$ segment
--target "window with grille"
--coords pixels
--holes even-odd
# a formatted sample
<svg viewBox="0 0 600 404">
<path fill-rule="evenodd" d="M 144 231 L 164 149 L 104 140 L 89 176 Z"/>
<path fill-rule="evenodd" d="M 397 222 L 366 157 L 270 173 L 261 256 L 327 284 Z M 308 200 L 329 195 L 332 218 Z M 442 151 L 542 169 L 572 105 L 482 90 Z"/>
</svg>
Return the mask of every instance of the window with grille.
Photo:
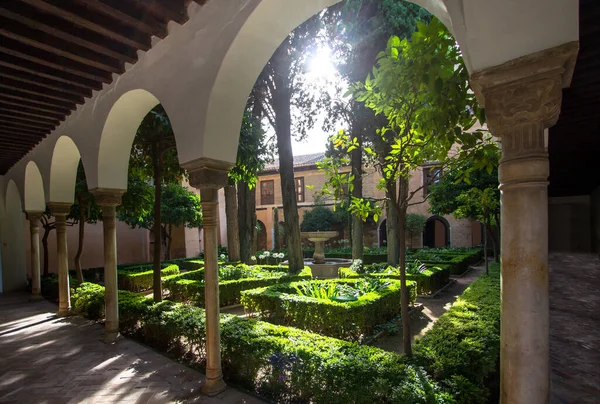
<svg viewBox="0 0 600 404">
<path fill-rule="evenodd" d="M 441 173 L 441 167 L 432 166 L 430 167 L 423 167 L 423 196 L 428 195 L 430 186 L 439 182 Z"/>
</svg>

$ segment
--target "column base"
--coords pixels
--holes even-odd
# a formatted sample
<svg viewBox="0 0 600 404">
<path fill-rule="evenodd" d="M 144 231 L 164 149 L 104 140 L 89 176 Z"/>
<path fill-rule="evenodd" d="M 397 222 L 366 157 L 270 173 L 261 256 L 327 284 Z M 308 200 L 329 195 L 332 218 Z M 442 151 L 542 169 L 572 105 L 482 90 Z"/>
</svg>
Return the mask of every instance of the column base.
<svg viewBox="0 0 600 404">
<path fill-rule="evenodd" d="M 69 308 L 65 309 L 59 309 L 57 313 L 57 316 L 60 317 L 66 317 L 72 315 L 72 313 L 71 309 L 67 309 Z"/>
<path fill-rule="evenodd" d="M 210 379 L 207 377 L 202 387 L 202 393 L 208 396 L 212 397 L 217 395 L 221 393 L 227 389 L 227 386 L 221 376 L 217 379 Z"/>
<path fill-rule="evenodd" d="M 39 294 L 32 294 L 29 299 L 29 302 L 35 302 L 44 300 L 44 298 L 41 294 L 37 293 Z"/>
<path fill-rule="evenodd" d="M 110 331 L 106 330 L 104 335 L 103 342 L 107 344 L 111 344 L 115 343 L 119 341 L 123 338 L 119 332 L 120 331 Z"/>
</svg>

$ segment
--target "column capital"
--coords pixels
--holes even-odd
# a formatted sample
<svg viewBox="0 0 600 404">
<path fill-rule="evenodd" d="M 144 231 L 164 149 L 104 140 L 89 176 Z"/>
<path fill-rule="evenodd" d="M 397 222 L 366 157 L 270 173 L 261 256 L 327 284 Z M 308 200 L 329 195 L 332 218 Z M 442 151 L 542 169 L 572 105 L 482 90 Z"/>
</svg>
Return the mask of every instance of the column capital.
<svg viewBox="0 0 600 404">
<path fill-rule="evenodd" d="M 53 216 L 65 216 L 69 214 L 71 209 L 72 203 L 62 202 L 49 202 L 48 204 L 50 211 Z"/>
<path fill-rule="evenodd" d="M 94 195 L 96 204 L 102 207 L 106 207 L 111 206 L 115 207 L 121 205 L 122 196 L 126 191 L 121 189 L 99 188 L 95 188 L 89 191 Z"/>
<path fill-rule="evenodd" d="M 479 102 L 486 110 L 487 124 L 494 135 L 501 136 L 516 126 L 524 124 L 542 124 L 544 128 L 552 127 L 556 123 L 561 109 L 562 89 L 570 84 L 580 43 L 575 41 L 509 61 L 501 65 L 496 66 L 473 73 L 470 78 L 470 82 Z"/>
<path fill-rule="evenodd" d="M 37 223 L 38 219 L 39 221 L 41 217 L 44 213 L 45 212 L 38 211 L 25 211 L 27 220 L 28 220 L 33 223 Z"/>
<path fill-rule="evenodd" d="M 187 170 L 189 177 L 189 182 L 192 187 L 200 189 L 203 188 L 212 188 L 217 189 L 222 188 L 228 184 L 228 174 L 233 164 L 225 161 L 204 157 L 182 164 L 182 167 Z"/>
</svg>

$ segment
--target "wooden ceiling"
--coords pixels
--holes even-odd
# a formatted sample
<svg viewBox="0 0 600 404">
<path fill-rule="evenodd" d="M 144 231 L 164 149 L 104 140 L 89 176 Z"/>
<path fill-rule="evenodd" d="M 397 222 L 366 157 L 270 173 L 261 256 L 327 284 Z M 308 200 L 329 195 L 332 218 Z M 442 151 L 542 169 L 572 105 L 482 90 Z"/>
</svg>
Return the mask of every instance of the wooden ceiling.
<svg viewBox="0 0 600 404">
<path fill-rule="evenodd" d="M 600 185 L 600 20 L 600 3 L 596 0 L 580 0 L 580 48 L 571 86 L 563 91 L 562 109 L 558 122 L 549 132 L 550 174 L 549 196 L 559 196 L 588 195 L 592 190 Z"/>
<path fill-rule="evenodd" d="M 138 50 L 147 51 L 151 46 L 151 37 L 164 38 L 167 34 L 167 23 L 172 20 L 182 25 L 187 19 L 187 7 L 192 0 L 0 0 L 0 175 L 5 174 L 8 169 L 40 142 L 95 90 L 101 90 L 103 83 L 111 83 L 113 73 L 119 74 L 124 73 L 124 63 L 136 63 Z M 194 0 L 202 6 L 208 0 Z"/>
</svg>

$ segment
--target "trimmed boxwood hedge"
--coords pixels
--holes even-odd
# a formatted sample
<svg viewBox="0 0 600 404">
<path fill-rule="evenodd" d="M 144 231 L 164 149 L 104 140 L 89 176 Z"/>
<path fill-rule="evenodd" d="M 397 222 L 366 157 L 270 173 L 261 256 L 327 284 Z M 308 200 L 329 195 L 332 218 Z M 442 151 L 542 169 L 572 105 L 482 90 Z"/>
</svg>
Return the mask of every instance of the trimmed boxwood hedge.
<svg viewBox="0 0 600 404">
<path fill-rule="evenodd" d="M 153 287 L 153 283 L 154 273 L 152 269 L 140 272 L 134 269 L 135 270 L 117 270 L 118 289 L 137 292 L 149 289 Z M 180 273 L 179 269 L 177 265 L 172 264 L 166 267 L 161 270 L 161 277 L 166 276 L 175 275 Z"/>
<path fill-rule="evenodd" d="M 417 294 L 430 294 L 440 289 L 448 283 L 450 274 L 449 265 L 439 264 L 427 265 L 427 269 L 421 273 L 417 274 L 407 274 L 407 281 L 416 281 Z M 348 278 L 371 277 L 400 280 L 399 268 L 389 267 L 379 272 L 373 272 L 360 274 L 346 267 L 343 267 L 338 269 L 338 276 L 341 278 Z"/>
<path fill-rule="evenodd" d="M 330 300 L 298 295 L 294 287 L 300 284 L 299 282 L 283 284 L 243 291 L 241 301 L 247 311 L 260 314 L 261 318 L 273 323 L 292 326 L 328 336 L 350 340 L 358 340 L 362 336 L 369 335 L 375 326 L 390 320 L 400 312 L 400 282 L 390 279 L 390 286 L 380 292 L 372 292 L 362 296 L 357 300 L 343 303 Z M 356 284 L 359 280 L 346 279 L 342 280 L 314 280 L 310 283 L 327 284 L 332 282 L 351 285 Z M 410 304 L 414 303 L 416 299 L 416 286 L 414 282 L 407 282 Z"/>
<path fill-rule="evenodd" d="M 490 275 L 480 277 L 458 298 L 449 311 L 442 315 L 429 332 L 415 344 L 413 350 L 416 362 L 425 367 L 433 377 L 447 387 L 456 398 L 457 402 L 466 404 L 477 403 L 498 402 L 498 390 L 500 347 L 500 264 L 492 264 L 490 268 Z"/>
<path fill-rule="evenodd" d="M 273 402 L 306 402 L 340 404 L 352 403 L 361 404 L 431 404 L 455 402 L 449 394 L 442 391 L 436 383 L 431 380 L 424 370 L 410 363 L 409 359 L 401 355 L 292 328 L 241 318 L 231 315 L 221 315 L 221 347 L 224 379 L 254 392 Z M 121 331 L 132 336 L 157 349 L 167 352 L 180 359 L 186 359 L 201 369 L 205 366 L 206 321 L 204 309 L 166 301 L 154 304 L 151 300 L 127 291 L 119 291 L 119 310 Z M 87 283 L 82 285 L 73 295 L 73 306 L 81 313 L 90 318 L 97 319 L 104 315 L 99 308 L 103 306 L 104 290 L 102 286 Z"/>
<path fill-rule="evenodd" d="M 224 280 L 219 282 L 219 294 L 220 306 L 225 306 L 239 303 L 242 291 L 275 284 L 310 279 L 312 279 L 312 273 L 310 267 L 305 267 L 300 273 L 295 275 L 283 274 L 271 274 L 267 270 L 262 278 L 245 278 L 230 280 Z M 180 279 L 169 279 L 164 286 L 170 290 L 170 299 L 179 302 L 190 302 L 200 307 L 204 307 L 204 287 L 203 270 L 193 273 L 194 278 L 185 278 L 186 274 L 193 275 L 189 272 L 183 275 Z"/>
</svg>

